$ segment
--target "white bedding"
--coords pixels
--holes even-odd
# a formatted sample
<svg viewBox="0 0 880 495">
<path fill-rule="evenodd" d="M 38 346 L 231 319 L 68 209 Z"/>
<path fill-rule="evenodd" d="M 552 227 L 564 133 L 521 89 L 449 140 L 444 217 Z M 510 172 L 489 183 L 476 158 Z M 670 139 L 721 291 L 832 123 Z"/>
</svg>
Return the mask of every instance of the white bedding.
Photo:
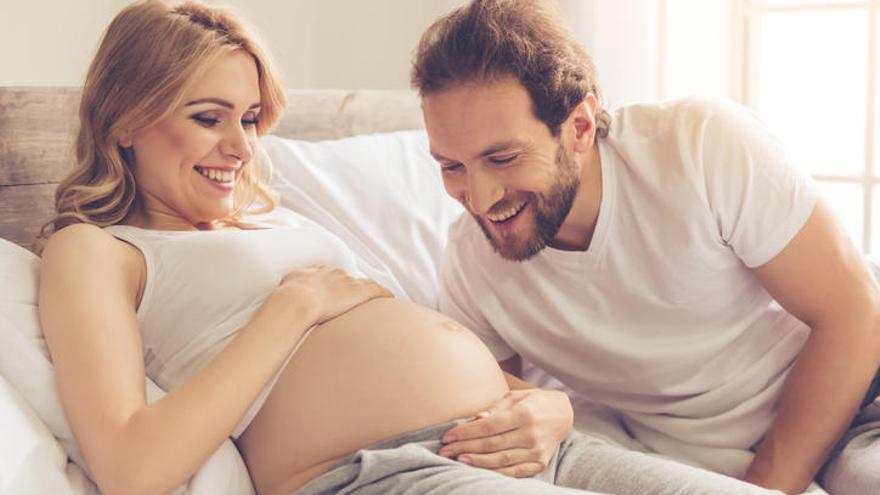
<svg viewBox="0 0 880 495">
<path fill-rule="evenodd" d="M 274 163 L 275 173 L 272 183 L 281 196 L 281 204 L 324 226 L 353 249 L 363 272 L 390 288 L 396 295 L 436 308 L 437 294 L 436 263 L 446 242 L 447 226 L 463 209 L 443 191 L 437 165 L 429 155 L 424 131 L 407 131 L 312 143 L 269 137 L 263 139 L 264 148 Z M 97 489 L 87 477 L 82 460 L 57 399 L 51 366 L 37 321 L 36 298 L 39 259 L 31 253 L 0 238 L 0 440 L 0 494 L 44 494 L 70 495 L 97 494 Z M 245 466 L 233 444 L 227 440 L 186 486 L 178 487 L 175 494 L 253 494 Z M 577 403 L 576 426 L 620 444 L 637 448 L 610 412 L 587 403 Z M 164 393 L 147 379 L 148 397 L 153 401 Z M 549 383 L 539 371 L 530 378 Z M 287 214 L 283 208 L 275 213 L 282 219 Z"/>
</svg>

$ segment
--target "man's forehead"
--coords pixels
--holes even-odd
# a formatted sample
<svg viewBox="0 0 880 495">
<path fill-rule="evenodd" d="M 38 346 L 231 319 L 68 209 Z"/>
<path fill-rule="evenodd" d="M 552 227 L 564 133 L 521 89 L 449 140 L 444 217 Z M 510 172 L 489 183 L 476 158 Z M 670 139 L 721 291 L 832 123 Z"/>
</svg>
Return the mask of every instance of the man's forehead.
<svg viewBox="0 0 880 495">
<path fill-rule="evenodd" d="M 421 101 L 432 154 L 438 158 L 463 160 L 523 146 L 534 138 L 533 134 L 541 132 L 543 123 L 534 116 L 529 95 L 523 87 L 519 92 L 507 85 L 503 87 L 471 84 L 425 96 Z"/>
<path fill-rule="evenodd" d="M 516 80 L 511 78 L 497 81 L 460 83 L 452 85 L 444 89 L 424 95 L 422 99 L 422 107 L 424 111 L 441 117 L 447 117 L 472 118 L 475 114 L 483 112 L 497 113 L 502 111 L 524 113 L 531 113 L 532 104 L 529 92 Z"/>
</svg>

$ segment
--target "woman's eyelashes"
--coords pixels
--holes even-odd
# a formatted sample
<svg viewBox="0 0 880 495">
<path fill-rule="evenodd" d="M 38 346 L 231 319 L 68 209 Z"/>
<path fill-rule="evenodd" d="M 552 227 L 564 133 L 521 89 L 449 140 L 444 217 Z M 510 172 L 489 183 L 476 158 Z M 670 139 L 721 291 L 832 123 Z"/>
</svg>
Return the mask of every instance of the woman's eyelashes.
<svg viewBox="0 0 880 495">
<path fill-rule="evenodd" d="M 209 128 L 216 126 L 222 122 L 221 118 L 199 114 L 191 116 L 193 120 L 204 127 Z M 241 119 L 242 126 L 246 128 L 256 126 L 259 121 L 258 116 L 250 114 Z"/>
<path fill-rule="evenodd" d="M 205 127 L 213 127 L 217 125 L 220 121 L 219 119 L 215 118 L 208 117 L 200 115 L 195 115 L 191 117 L 191 118 L 198 123 Z"/>
</svg>

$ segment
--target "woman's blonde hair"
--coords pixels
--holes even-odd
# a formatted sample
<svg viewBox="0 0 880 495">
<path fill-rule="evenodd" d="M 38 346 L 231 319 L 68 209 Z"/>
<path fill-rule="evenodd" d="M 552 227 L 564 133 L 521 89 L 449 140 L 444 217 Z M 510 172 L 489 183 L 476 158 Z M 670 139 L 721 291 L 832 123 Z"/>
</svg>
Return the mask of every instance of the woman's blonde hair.
<svg viewBox="0 0 880 495">
<path fill-rule="evenodd" d="M 266 134 L 277 122 L 287 100 L 266 54 L 238 20 L 228 12 L 196 2 L 171 5 L 162 0 L 142 0 L 128 6 L 115 17 L 105 32 L 84 84 L 79 111 L 79 128 L 75 143 L 75 169 L 60 182 L 55 194 L 56 216 L 41 231 L 38 247 L 51 233 L 74 223 L 88 223 L 104 227 L 122 222 L 139 200 L 134 177 L 130 152 L 118 144 L 120 133 L 145 128 L 167 117 L 183 103 L 184 95 L 206 70 L 222 57 L 236 50 L 244 50 L 254 58 L 258 70 L 261 110 L 256 128 L 258 135 Z M 234 223 L 256 203 L 262 206 L 254 212 L 270 211 L 276 204 L 275 197 L 261 181 L 261 153 L 257 152 L 245 168 L 234 196 L 234 211 L 225 221 Z"/>
</svg>

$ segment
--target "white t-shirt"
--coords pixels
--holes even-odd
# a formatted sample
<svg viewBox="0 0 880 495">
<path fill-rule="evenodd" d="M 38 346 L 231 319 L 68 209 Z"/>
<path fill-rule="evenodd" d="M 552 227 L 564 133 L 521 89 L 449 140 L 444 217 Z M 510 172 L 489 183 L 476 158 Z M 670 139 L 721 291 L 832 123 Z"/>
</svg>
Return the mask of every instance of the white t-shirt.
<svg viewBox="0 0 880 495">
<path fill-rule="evenodd" d="M 467 213 L 452 226 L 441 275 L 441 310 L 478 333 L 499 361 L 518 354 L 550 373 L 579 395 L 618 410 L 629 432 L 650 449 L 740 476 L 748 461 L 743 457 L 769 427 L 783 380 L 809 334 L 809 328 L 775 304 L 749 269 L 770 261 L 796 235 L 812 212 L 817 194 L 811 179 L 791 164 L 783 149 L 754 115 L 734 103 L 702 99 L 688 99 L 663 103 L 628 106 L 616 112 L 608 138 L 599 141 L 603 195 L 592 241 L 587 251 L 563 251 L 547 248 L 526 262 L 510 262 L 495 254 L 475 221 Z"/>
</svg>

